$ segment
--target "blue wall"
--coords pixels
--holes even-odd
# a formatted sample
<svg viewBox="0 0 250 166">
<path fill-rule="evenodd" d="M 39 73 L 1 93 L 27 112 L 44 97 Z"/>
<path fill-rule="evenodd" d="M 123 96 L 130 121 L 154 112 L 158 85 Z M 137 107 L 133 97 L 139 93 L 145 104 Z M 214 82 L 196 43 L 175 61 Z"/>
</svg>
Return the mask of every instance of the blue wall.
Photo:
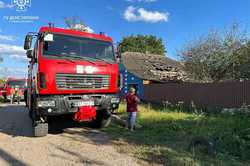
<svg viewBox="0 0 250 166">
<path fill-rule="evenodd" d="M 136 88 L 137 92 L 137 96 L 141 99 L 143 99 L 143 80 L 139 78 L 133 74 L 128 71 L 122 64 L 119 65 L 120 73 L 122 74 L 123 84 L 123 88 L 121 90 L 120 95 L 122 96 L 128 93 L 130 86 L 134 85 Z"/>
</svg>

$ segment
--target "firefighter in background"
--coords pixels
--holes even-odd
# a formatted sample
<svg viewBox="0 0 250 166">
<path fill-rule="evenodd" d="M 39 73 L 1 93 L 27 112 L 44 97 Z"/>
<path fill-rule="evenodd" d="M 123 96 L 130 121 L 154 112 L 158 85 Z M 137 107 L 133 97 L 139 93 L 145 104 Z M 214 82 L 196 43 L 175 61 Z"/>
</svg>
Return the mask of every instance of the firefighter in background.
<svg viewBox="0 0 250 166">
<path fill-rule="evenodd" d="M 13 104 L 15 96 L 15 90 L 12 86 L 10 92 L 11 95 L 10 96 L 10 103 Z"/>
<path fill-rule="evenodd" d="M 14 87 L 16 88 L 11 88 L 11 96 L 10 101 L 11 99 L 11 103 L 12 105 L 15 101 L 16 99 L 17 101 L 17 103 L 20 104 L 21 94 L 22 96 L 21 91 L 18 87 Z"/>
<path fill-rule="evenodd" d="M 20 104 L 21 97 L 22 93 L 20 89 L 17 87 L 15 89 L 15 97 L 17 101 L 18 104 Z"/>
</svg>

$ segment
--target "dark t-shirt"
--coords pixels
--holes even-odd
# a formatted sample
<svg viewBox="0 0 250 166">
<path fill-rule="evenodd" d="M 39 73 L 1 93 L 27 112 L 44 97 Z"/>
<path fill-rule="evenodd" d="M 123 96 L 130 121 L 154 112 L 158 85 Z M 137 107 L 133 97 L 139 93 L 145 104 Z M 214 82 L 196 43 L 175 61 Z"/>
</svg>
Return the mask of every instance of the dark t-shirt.
<svg viewBox="0 0 250 166">
<path fill-rule="evenodd" d="M 138 111 L 137 107 L 138 103 L 138 97 L 137 99 L 136 95 L 131 94 L 127 94 L 126 96 L 127 106 L 127 112 L 137 112 Z"/>
</svg>

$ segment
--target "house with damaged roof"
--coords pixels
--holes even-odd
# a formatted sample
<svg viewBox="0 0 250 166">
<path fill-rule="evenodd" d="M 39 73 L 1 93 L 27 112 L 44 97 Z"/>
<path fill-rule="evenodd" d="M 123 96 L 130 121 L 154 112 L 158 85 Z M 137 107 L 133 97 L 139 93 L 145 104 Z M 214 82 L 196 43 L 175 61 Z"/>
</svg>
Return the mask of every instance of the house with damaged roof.
<svg viewBox="0 0 250 166">
<path fill-rule="evenodd" d="M 147 54 L 131 52 L 126 52 L 122 54 L 121 58 L 120 71 L 122 75 L 122 81 L 123 87 L 121 90 L 121 96 L 127 93 L 130 87 L 134 87 L 138 96 L 143 100 L 143 89 L 144 85 L 153 83 L 157 83 L 161 84 L 171 82 L 183 82 L 185 75 L 182 64 L 179 62 L 162 55 Z"/>
</svg>

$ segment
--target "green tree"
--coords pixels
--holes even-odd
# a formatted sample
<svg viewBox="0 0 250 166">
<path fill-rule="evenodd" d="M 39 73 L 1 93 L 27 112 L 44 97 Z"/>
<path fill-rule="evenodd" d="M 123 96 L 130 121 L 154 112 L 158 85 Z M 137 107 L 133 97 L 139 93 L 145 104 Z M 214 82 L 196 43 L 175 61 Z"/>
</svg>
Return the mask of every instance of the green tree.
<svg viewBox="0 0 250 166">
<path fill-rule="evenodd" d="M 235 79 L 242 80 L 249 80 L 250 78 L 250 46 L 250 40 L 246 43 L 248 44 L 243 45 L 235 54 L 234 63 L 234 73 Z"/>
<path fill-rule="evenodd" d="M 242 63 L 242 59 L 246 58 L 244 54 L 239 54 L 241 48 L 245 45 L 247 40 L 246 36 L 244 32 L 240 30 L 237 24 L 233 24 L 230 28 L 223 31 L 211 31 L 205 36 L 192 41 L 187 43 L 185 47 L 179 53 L 185 66 L 185 70 L 187 74 L 191 81 L 204 82 L 214 82 L 226 80 L 236 80 L 240 78 L 239 67 Z"/>
<path fill-rule="evenodd" d="M 150 35 L 130 35 L 132 36 L 124 37 L 120 43 L 121 48 L 121 52 L 134 52 L 147 53 L 163 55 L 165 54 L 165 48 L 162 39 L 157 38 L 156 36 Z"/>
<path fill-rule="evenodd" d="M 0 78 L 0 85 L 5 83 L 5 80 Z"/>
</svg>

